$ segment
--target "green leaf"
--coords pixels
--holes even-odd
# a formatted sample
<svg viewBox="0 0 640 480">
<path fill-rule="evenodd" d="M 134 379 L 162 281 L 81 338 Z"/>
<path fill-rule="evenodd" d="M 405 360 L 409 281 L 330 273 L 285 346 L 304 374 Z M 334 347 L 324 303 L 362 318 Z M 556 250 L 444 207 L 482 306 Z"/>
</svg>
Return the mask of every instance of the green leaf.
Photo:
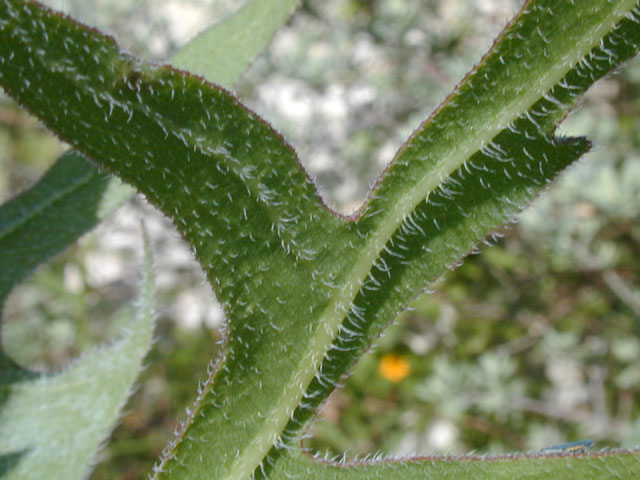
<svg viewBox="0 0 640 480">
<path fill-rule="evenodd" d="M 130 198 L 133 193 L 132 188 L 105 174 L 78 153 L 66 152 L 35 186 L 0 208 L 0 250 L 2 254 L 2 268 L 0 272 L 0 308 L 8 292 L 35 268 L 75 241 Z M 78 429 L 68 430 L 82 442 L 69 445 L 68 451 L 79 461 L 66 463 L 64 468 L 53 467 L 59 478 L 73 478 L 86 470 L 100 441 L 116 419 L 119 408 L 127 397 L 140 362 L 134 362 L 125 368 L 135 367 L 127 372 L 117 361 L 110 370 L 121 377 L 113 385 L 106 383 L 95 385 L 80 396 L 68 386 L 76 381 L 83 382 L 92 369 L 97 378 L 112 375 L 103 367 L 110 363 L 109 354 L 117 355 L 118 360 L 130 359 L 137 354 L 133 350 L 123 358 L 127 345 L 122 341 L 107 350 L 88 356 L 63 373 L 46 379 L 31 375 L 14 364 L 1 353 L 0 373 L 9 377 L 17 389 L 5 390 L 2 401 L 9 403 L 2 411 L 7 417 L 15 413 L 14 404 L 21 405 L 23 414 L 30 422 L 39 421 L 28 409 L 34 407 L 32 397 L 35 393 L 50 399 L 49 389 L 66 391 L 57 401 L 82 406 L 82 395 L 90 405 L 99 394 L 98 386 L 108 386 L 111 401 L 100 410 L 85 406 L 84 411 L 91 416 L 103 416 L 88 429 L 80 423 Z M 290 13 L 296 2 L 272 2 L 256 1 L 242 9 L 229 20 L 238 31 L 231 37 L 227 20 L 215 25 L 186 46 L 186 53 L 179 52 L 178 60 L 183 67 L 198 68 L 203 59 L 209 60 L 205 68 L 200 71 L 212 81 L 231 86 L 249 63 L 264 47 L 273 33 Z M 39 445 L 29 438 L 22 438 L 28 448 L 16 450 L 12 441 L 0 456 L 0 476 L 13 472 L 8 478 L 26 478 L 46 478 L 44 474 L 36 475 L 32 468 L 37 467 L 46 472 L 55 458 L 63 458 L 58 450 L 50 451 L 55 457 L 47 459 L 43 449 L 55 434 L 56 421 L 66 428 L 65 412 L 48 409 L 41 413 L 49 416 L 49 433 L 43 430 Z M 269 16 L 256 28 L 256 14 L 261 14 L 265 8 L 277 10 L 281 17 Z M 232 40 L 239 49 L 233 50 L 221 43 L 211 56 L 201 54 L 222 41 Z M 5 422 L 1 422 L 7 441 L 15 425 L 5 430 Z M 146 303 L 147 319 L 150 323 L 150 303 Z M 38 381 L 38 390 L 29 383 Z M 127 388 L 118 390 L 119 383 Z M 131 332 L 138 336 L 144 332 Z"/>
<path fill-rule="evenodd" d="M 87 161 L 79 154 L 69 152 L 62 156 L 33 188 L 0 207 L 0 249 L 3 259 L 3 268 L 0 272 L 0 311 L 6 295 L 36 267 L 64 249 L 103 220 L 131 197 L 133 189 L 99 171 L 95 164 Z M 288 17 L 298 1 L 256 0 L 246 5 L 229 18 L 214 25 L 185 45 L 171 60 L 174 65 L 200 73 L 212 82 L 231 87 L 250 63 L 265 47 L 274 33 Z"/>
<path fill-rule="evenodd" d="M 228 18 L 204 31 L 187 44 L 172 58 L 171 63 L 176 67 L 202 76 L 211 82 L 230 87 L 237 81 L 250 64 L 264 49 L 278 29 L 285 23 L 300 0 L 252 0 Z"/>
<path fill-rule="evenodd" d="M 229 318 L 225 354 L 203 388 L 183 428 L 156 469 L 156 477 L 235 479 L 305 473 L 292 462 L 304 430 L 317 408 L 373 340 L 405 305 L 446 269 L 454 266 L 476 243 L 519 212 L 555 175 L 590 148 L 587 140 L 555 138 L 554 127 L 588 86 L 637 52 L 640 38 L 637 1 L 575 2 L 552 0 L 529 0 L 490 52 L 431 118 L 411 136 L 356 217 L 343 219 L 324 207 L 288 144 L 272 129 L 225 90 L 171 68 L 148 65 L 118 51 L 114 42 L 87 28 L 52 15 L 31 3 L 7 0 L 0 10 L 0 84 L 14 97 L 87 156 L 134 185 L 173 220 L 193 248 Z M 415 463 L 414 477 L 455 474 L 464 468 L 476 478 L 495 478 L 483 462 L 464 464 L 428 461 Z M 575 458 L 589 468 L 622 469 L 622 475 L 634 473 L 622 454 Z M 546 461 L 553 470 L 551 456 L 533 464 L 522 457 L 504 470 L 532 478 L 547 478 Z M 386 473 L 384 464 L 365 471 L 332 468 L 317 478 L 347 475 L 368 478 Z M 39 88 L 41 84 L 58 93 L 54 100 Z"/>
<path fill-rule="evenodd" d="M 2 255 L 2 268 L 0 272 L 0 308 L 8 292 L 34 270 L 39 265 L 61 251 L 109 215 L 133 194 L 132 188 L 124 185 L 117 179 L 100 172 L 97 167 L 77 153 L 66 152 L 34 187 L 26 191 L 0 208 L 0 251 Z"/>
<path fill-rule="evenodd" d="M 585 456 L 565 455 L 545 456 L 540 454 L 487 457 L 482 456 L 413 458 L 408 460 L 379 461 L 365 460 L 351 464 L 342 464 L 321 459 L 316 459 L 297 452 L 289 454 L 282 469 L 272 472 L 268 478 L 275 480 L 286 480 L 293 479 L 316 480 L 334 479 L 338 480 L 360 480 L 365 479 L 398 480 L 431 478 L 441 480 L 485 480 L 522 480 L 573 480 L 584 479 L 613 480 L 637 478 L 640 473 L 640 461 L 638 453 L 624 452 L 609 452 Z M 429 476 L 425 477 L 427 471 Z"/>
<path fill-rule="evenodd" d="M 0 352 L 0 472 L 3 480 L 24 479 L 52 479 L 69 480 L 86 478 L 94 461 L 95 452 L 111 431 L 142 367 L 142 361 L 151 344 L 153 325 L 152 302 L 153 281 L 149 248 L 145 239 L 142 289 L 135 317 L 122 326 L 120 337 L 108 345 L 89 352 L 75 361 L 59 374 L 41 375 L 21 369 Z"/>
</svg>

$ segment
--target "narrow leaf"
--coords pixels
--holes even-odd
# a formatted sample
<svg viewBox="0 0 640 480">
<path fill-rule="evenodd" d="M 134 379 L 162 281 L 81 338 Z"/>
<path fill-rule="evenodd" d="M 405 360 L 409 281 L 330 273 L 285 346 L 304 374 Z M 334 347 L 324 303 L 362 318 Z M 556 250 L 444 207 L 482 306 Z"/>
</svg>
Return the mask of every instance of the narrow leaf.
<svg viewBox="0 0 640 480">
<path fill-rule="evenodd" d="M 230 87 L 235 83 L 250 64 L 264 49 L 276 31 L 285 23 L 300 0 L 252 0 L 228 18 L 204 31 L 188 43 L 172 59 L 170 63 L 176 67 L 202 76 L 211 82 Z"/>
<path fill-rule="evenodd" d="M 32 479 L 72 480 L 86 477 L 94 461 L 95 452 L 111 431 L 142 367 L 142 361 L 151 344 L 153 323 L 152 304 L 153 283 L 149 248 L 145 241 L 142 292 L 138 302 L 137 313 L 122 330 L 121 336 L 110 345 L 91 351 L 75 361 L 62 372 L 49 375 L 40 375 L 21 369 L 0 352 L 0 462 L 0 470 L 3 480 Z"/>
<path fill-rule="evenodd" d="M 640 456 L 637 452 L 609 451 L 586 455 L 566 455 L 544 456 L 540 454 L 488 457 L 481 456 L 412 458 L 402 461 L 364 461 L 347 464 L 342 464 L 316 459 L 297 453 L 290 454 L 283 469 L 273 473 L 268 477 L 272 480 L 288 480 L 297 478 L 307 480 L 360 480 L 369 479 L 392 480 L 422 480 L 429 478 L 440 480 L 458 479 L 471 480 L 510 480 L 515 479 L 538 480 L 578 480 L 583 479 L 614 480 L 640 478 Z"/>
<path fill-rule="evenodd" d="M 2 267 L 0 271 L 0 308 L 8 292 L 28 275 L 39 265 L 61 251 L 119 207 L 133 192 L 132 188 L 124 185 L 118 180 L 102 172 L 78 153 L 69 152 L 64 154 L 36 185 L 0 207 L 0 251 L 2 255 Z"/>
</svg>

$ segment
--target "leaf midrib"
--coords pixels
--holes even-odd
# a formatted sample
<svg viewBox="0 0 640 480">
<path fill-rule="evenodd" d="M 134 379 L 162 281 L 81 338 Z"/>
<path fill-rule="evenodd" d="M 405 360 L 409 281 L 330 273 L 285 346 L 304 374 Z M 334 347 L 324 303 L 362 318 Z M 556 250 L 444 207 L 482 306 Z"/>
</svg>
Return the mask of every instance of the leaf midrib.
<svg viewBox="0 0 640 480">
<path fill-rule="evenodd" d="M 531 82 L 526 94 L 511 102 L 508 108 L 504 108 L 494 122 L 483 125 L 480 134 L 465 137 L 465 141 L 457 143 L 458 148 L 438 163 L 435 169 L 439 175 L 427 175 L 406 195 L 390 209 L 382 214 L 384 218 L 369 235 L 361 257 L 354 265 L 342 288 L 332 298 L 318 322 L 315 334 L 311 337 L 307 353 L 298 361 L 299 368 L 295 370 L 283 394 L 266 417 L 270 420 L 264 423 L 250 443 L 231 465 L 225 479 L 232 480 L 242 480 L 250 477 L 273 446 L 274 441 L 284 429 L 311 382 L 336 336 L 343 321 L 374 263 L 391 237 L 421 201 L 441 183 L 441 179 L 446 178 L 469 158 L 520 116 L 528 111 L 530 107 L 555 85 L 560 82 L 573 67 L 595 47 L 600 41 L 636 4 L 636 0 L 627 0 L 622 7 L 613 11 L 592 33 L 585 41 L 579 43 L 569 56 L 563 57 L 566 61 L 546 74 L 543 82 Z"/>
</svg>

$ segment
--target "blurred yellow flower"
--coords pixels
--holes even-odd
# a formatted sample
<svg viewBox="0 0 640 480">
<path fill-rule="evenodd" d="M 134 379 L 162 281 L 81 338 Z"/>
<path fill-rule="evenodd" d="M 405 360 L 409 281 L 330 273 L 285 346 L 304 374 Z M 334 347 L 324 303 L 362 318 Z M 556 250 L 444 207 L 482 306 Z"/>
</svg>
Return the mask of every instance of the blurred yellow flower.
<svg viewBox="0 0 640 480">
<path fill-rule="evenodd" d="M 380 376 L 392 382 L 399 382 L 405 378 L 410 374 L 411 368 L 410 364 L 403 356 L 395 354 L 384 354 L 380 360 L 378 368 L 378 372 Z"/>
</svg>

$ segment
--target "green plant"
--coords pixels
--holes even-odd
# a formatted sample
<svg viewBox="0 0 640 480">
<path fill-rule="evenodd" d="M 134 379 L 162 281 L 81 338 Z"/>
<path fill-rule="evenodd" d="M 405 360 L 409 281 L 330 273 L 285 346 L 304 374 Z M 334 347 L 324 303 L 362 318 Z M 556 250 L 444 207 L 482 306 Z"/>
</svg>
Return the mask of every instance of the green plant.
<svg viewBox="0 0 640 480">
<path fill-rule="evenodd" d="M 583 456 L 526 456 L 479 461 L 474 458 L 375 462 L 341 465 L 311 459 L 298 446 L 315 411 L 372 341 L 404 306 L 447 268 L 452 268 L 481 239 L 512 218 L 558 173 L 590 147 L 584 138 L 556 138 L 552 133 L 576 100 L 593 82 L 634 55 L 640 42 L 640 7 L 636 1 L 579 2 L 530 0 L 507 28 L 492 49 L 429 120 L 410 137 L 356 216 L 341 218 L 322 205 L 313 186 L 300 167 L 292 149 L 272 129 L 225 90 L 192 75 L 166 67 L 153 66 L 119 52 L 114 41 L 27 1 L 7 0 L 0 8 L 0 85 L 81 153 L 130 183 L 173 220 L 193 248 L 228 316 L 226 352 L 203 386 L 181 432 L 167 450 L 153 475 L 158 478 L 323 478 L 526 477 L 530 478 L 633 477 L 639 473 L 636 452 Z M 41 213 L 26 201 L 5 207 L 0 238 L 8 273 L 0 276 L 1 297 L 36 264 L 71 241 L 68 235 L 49 248 L 28 220 Z M 43 467 L 31 443 L 16 444 L 20 427 L 14 424 L 0 442 L 3 469 L 9 478 Z M 30 376 L 4 357 L 2 429 L 8 415 L 27 425 L 30 413 L 16 414 L 14 398 Z M 85 212 L 77 213 L 86 229 L 97 220 Z M 66 426 L 74 435 L 85 427 L 72 423 Z M 79 198 L 64 193 L 58 196 L 76 204 Z M 68 220 L 58 217 L 57 227 L 63 231 Z M 23 249 L 29 240 L 39 254 Z M 76 472 L 90 462 L 86 453 Z M 61 423 L 52 412 L 49 423 Z M 62 176 L 73 175 L 67 165 Z"/>
</svg>

